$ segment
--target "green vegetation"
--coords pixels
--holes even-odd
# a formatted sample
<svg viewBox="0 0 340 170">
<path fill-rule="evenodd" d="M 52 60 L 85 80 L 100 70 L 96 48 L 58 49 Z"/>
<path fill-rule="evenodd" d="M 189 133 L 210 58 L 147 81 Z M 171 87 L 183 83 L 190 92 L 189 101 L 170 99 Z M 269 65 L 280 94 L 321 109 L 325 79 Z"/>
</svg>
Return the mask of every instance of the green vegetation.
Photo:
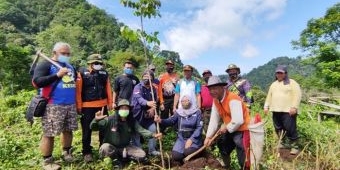
<svg viewBox="0 0 340 170">
<path fill-rule="evenodd" d="M 25 120 L 25 109 L 30 99 L 36 92 L 31 85 L 31 79 L 28 72 L 34 54 L 37 49 L 43 49 L 45 54 L 49 55 L 53 44 L 58 41 L 65 41 L 71 44 L 72 48 L 73 63 L 78 67 L 85 64 L 85 60 L 88 55 L 94 53 L 100 53 L 104 56 L 111 79 L 121 73 L 124 60 L 130 59 L 139 64 L 136 75 L 139 76 L 146 66 L 148 60 L 157 66 L 156 76 L 165 71 L 164 64 L 166 60 L 171 59 L 176 62 L 176 69 L 180 72 L 183 65 L 177 52 L 164 50 L 160 51 L 158 46 L 147 47 L 146 52 L 149 59 L 145 57 L 143 42 L 138 38 L 133 41 L 122 36 L 120 30 L 124 24 L 118 22 L 116 18 L 91 5 L 84 0 L 0 0 L 0 64 L 0 120 L 0 169 L 41 169 L 41 155 L 39 149 L 39 143 L 41 136 L 41 121 L 36 118 L 32 128 Z M 293 41 L 293 47 L 310 53 L 305 57 L 292 58 L 288 57 L 279 57 L 253 70 L 244 76 L 250 80 L 254 86 L 255 105 L 252 109 L 252 113 L 261 112 L 267 89 L 274 78 L 273 72 L 278 64 L 287 64 L 289 71 L 289 76 L 299 82 L 303 90 L 303 101 L 298 118 L 298 127 L 301 139 L 300 145 L 303 150 L 299 156 L 291 161 L 284 161 L 277 156 L 276 146 L 278 140 L 274 132 L 270 116 L 262 115 L 266 122 L 266 139 L 261 169 L 338 169 L 340 165 L 338 160 L 340 156 L 339 117 L 328 118 L 320 123 L 316 120 L 318 113 L 326 108 L 308 103 L 308 97 L 323 94 L 329 96 L 335 96 L 339 94 L 340 66 L 339 37 L 340 23 L 340 2 L 328 9 L 324 17 L 310 20 L 297 41 Z M 111 163 L 109 159 L 100 160 L 95 154 L 96 162 L 89 164 L 83 163 L 81 155 L 81 131 L 77 130 L 73 144 L 76 161 L 71 164 L 63 164 L 64 169 L 111 169 Z M 169 133 L 163 140 L 163 147 L 166 152 L 170 151 L 175 137 L 175 133 Z M 56 140 L 54 155 L 58 160 L 61 155 L 60 141 Z M 153 10 L 161 5 L 156 3 L 150 10 L 152 15 L 142 15 L 145 17 L 158 16 L 158 11 Z M 145 42 L 157 44 L 157 33 L 153 33 Z M 132 162 L 126 169 L 143 166 Z M 132 1 L 124 0 L 127 7 L 134 7 Z M 154 157 L 151 162 L 159 164 L 160 160 Z M 333 104 L 339 104 L 338 100 L 332 99 Z M 238 166 L 234 159 L 233 165 L 234 169 Z M 196 69 L 194 75 L 200 77 Z M 94 145 L 96 152 L 99 147 Z M 137 16 L 141 16 L 137 9 Z M 216 155 L 216 150 L 212 152 Z"/>
</svg>

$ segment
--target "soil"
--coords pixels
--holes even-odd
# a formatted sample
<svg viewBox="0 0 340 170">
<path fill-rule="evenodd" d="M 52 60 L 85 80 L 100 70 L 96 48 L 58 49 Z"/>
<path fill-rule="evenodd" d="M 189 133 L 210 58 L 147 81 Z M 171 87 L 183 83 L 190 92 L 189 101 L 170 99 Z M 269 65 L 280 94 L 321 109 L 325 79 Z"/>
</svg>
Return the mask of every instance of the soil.
<svg viewBox="0 0 340 170">
<path fill-rule="evenodd" d="M 223 168 L 218 160 L 211 154 L 207 152 L 203 152 L 197 157 L 195 157 L 181 165 L 176 162 L 172 162 L 171 165 L 173 169 L 178 170 L 194 170 L 205 169 L 203 168 L 208 167 L 211 169 L 223 169 Z"/>
<path fill-rule="evenodd" d="M 289 162 L 296 158 L 299 153 L 295 155 L 291 155 L 290 153 L 290 149 L 279 149 L 278 156 L 284 161 L 289 161 Z"/>
</svg>

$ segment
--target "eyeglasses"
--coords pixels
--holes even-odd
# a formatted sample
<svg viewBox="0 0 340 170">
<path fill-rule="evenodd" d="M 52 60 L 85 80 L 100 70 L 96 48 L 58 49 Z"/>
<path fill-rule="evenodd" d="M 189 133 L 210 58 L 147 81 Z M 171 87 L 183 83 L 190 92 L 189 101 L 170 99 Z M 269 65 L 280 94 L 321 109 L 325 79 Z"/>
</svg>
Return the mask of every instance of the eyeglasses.
<svg viewBox="0 0 340 170">
<path fill-rule="evenodd" d="M 91 64 L 98 65 L 103 65 L 103 63 L 98 62 L 94 62 Z"/>
</svg>

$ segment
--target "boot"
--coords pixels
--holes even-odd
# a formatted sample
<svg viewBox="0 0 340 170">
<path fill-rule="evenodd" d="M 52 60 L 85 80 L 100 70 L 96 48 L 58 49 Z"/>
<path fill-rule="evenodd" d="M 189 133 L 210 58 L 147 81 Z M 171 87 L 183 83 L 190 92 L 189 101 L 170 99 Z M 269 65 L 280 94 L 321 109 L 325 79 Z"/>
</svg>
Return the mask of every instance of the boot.
<svg viewBox="0 0 340 170">
<path fill-rule="evenodd" d="M 223 167 L 228 170 L 231 169 L 231 164 L 230 166 L 231 160 L 230 155 L 223 155 L 222 153 L 221 158 L 222 156 L 222 160 L 224 164 L 224 166 Z"/>
</svg>

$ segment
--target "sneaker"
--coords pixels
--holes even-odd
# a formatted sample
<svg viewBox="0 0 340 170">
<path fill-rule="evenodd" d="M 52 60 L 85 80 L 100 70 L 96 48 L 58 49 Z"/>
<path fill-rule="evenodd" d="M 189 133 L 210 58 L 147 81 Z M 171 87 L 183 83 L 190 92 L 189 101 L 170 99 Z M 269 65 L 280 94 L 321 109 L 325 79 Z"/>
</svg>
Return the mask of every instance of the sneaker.
<svg viewBox="0 0 340 170">
<path fill-rule="evenodd" d="M 291 148 L 290 153 L 291 155 L 295 155 L 299 153 L 299 150 L 295 148 Z"/>
<path fill-rule="evenodd" d="M 93 158 L 92 154 L 86 154 L 84 157 L 84 162 L 86 163 L 93 162 Z"/>
<path fill-rule="evenodd" d="M 73 157 L 70 151 L 63 151 L 63 154 L 62 154 L 65 161 L 66 162 L 70 163 L 73 162 Z"/>
<path fill-rule="evenodd" d="M 62 167 L 58 164 L 54 163 L 53 157 L 48 157 L 50 158 L 44 159 L 43 165 L 43 169 L 46 170 L 60 170 L 61 168 Z"/>
<path fill-rule="evenodd" d="M 155 150 L 156 151 L 151 151 L 153 152 L 149 153 L 149 155 L 156 156 L 160 156 L 162 154 L 160 152 Z"/>
</svg>

